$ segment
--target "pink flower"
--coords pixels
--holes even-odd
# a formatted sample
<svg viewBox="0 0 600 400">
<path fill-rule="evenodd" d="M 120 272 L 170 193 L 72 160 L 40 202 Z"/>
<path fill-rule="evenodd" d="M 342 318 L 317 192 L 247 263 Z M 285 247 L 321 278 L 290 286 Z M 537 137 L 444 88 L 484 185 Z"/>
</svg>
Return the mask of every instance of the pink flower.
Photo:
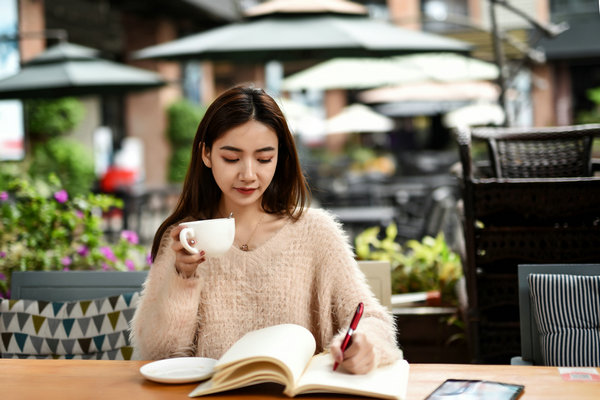
<svg viewBox="0 0 600 400">
<path fill-rule="evenodd" d="M 125 239 L 126 240 L 130 243 L 136 245 L 139 243 L 139 238 L 136 232 L 135 231 L 127 230 L 123 230 L 121 233 L 121 238 Z"/>
<path fill-rule="evenodd" d="M 151 265 L 153 260 L 152 261 L 152 257 L 151 252 L 147 252 L 149 253 L 146 256 L 146 261 L 147 265 Z"/>
<path fill-rule="evenodd" d="M 111 269 L 111 268 L 107 263 L 103 263 L 102 266 L 102 270 L 107 271 Z"/>
<path fill-rule="evenodd" d="M 68 271 L 71 270 L 67 267 L 64 267 L 63 270 L 64 271 Z"/>
<path fill-rule="evenodd" d="M 68 193 L 66 192 L 67 191 L 63 189 L 59 191 L 54 193 L 54 197 L 57 202 L 61 203 L 65 203 L 68 199 Z"/>
<path fill-rule="evenodd" d="M 5 258 L 7 254 L 6 252 L 2 251 L 0 251 L 0 258 Z"/>
<path fill-rule="evenodd" d="M 77 250 L 77 254 L 78 254 L 83 257 L 87 256 L 89 253 L 89 248 L 85 245 L 81 245 L 79 249 Z"/>
<path fill-rule="evenodd" d="M 66 267 L 67 267 L 72 264 L 72 261 L 70 257 L 68 256 L 66 256 L 61 259 L 61 264 Z"/>
<path fill-rule="evenodd" d="M 5 281 L 6 279 L 6 275 L 0 272 L 0 280 Z"/>
<path fill-rule="evenodd" d="M 107 260 L 114 262 L 118 261 L 117 260 L 115 255 L 111 248 L 107 246 L 104 246 L 100 248 L 100 251 L 104 256 Z"/>
<path fill-rule="evenodd" d="M 125 259 L 125 264 L 129 271 L 135 271 L 135 265 L 133 261 L 129 259 L 127 259 L 126 261 Z"/>
<path fill-rule="evenodd" d="M 84 217 L 84 213 L 80 210 L 76 210 L 75 213 L 76 216 L 81 219 L 82 218 Z"/>
<path fill-rule="evenodd" d="M 0 191 L 0 201 L 4 202 L 4 201 L 8 200 L 9 196 L 7 192 L 6 191 L 2 191 L 1 193 Z"/>
</svg>

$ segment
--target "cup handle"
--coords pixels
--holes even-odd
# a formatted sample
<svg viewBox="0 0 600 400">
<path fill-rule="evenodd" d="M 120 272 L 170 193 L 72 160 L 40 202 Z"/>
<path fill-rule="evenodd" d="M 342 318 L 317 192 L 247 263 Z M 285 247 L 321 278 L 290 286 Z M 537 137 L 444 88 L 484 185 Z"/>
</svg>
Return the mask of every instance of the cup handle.
<svg viewBox="0 0 600 400">
<path fill-rule="evenodd" d="M 186 227 L 186 228 L 182 229 L 179 235 L 179 238 L 182 245 L 189 253 L 193 254 L 197 254 L 200 252 L 195 248 L 190 246 L 188 242 L 188 237 L 192 238 L 194 237 L 194 233 L 193 229 Z"/>
</svg>

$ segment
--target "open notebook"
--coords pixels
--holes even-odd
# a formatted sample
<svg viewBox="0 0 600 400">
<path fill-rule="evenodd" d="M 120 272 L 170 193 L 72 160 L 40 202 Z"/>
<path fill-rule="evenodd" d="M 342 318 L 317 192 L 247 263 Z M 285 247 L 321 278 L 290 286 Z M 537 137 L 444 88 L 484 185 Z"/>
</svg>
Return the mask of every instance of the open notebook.
<svg viewBox="0 0 600 400">
<path fill-rule="evenodd" d="M 405 360 L 399 360 L 394 364 L 382 367 L 364 375 L 354 375 L 344 372 L 342 368 L 333 372 L 333 359 L 329 353 L 314 354 L 316 347 L 315 341 L 310 331 L 298 325 L 290 324 L 281 324 L 250 332 L 237 341 L 215 364 L 215 373 L 211 379 L 200 384 L 190 393 L 190 397 L 206 395 L 261 383 L 273 382 L 284 385 L 284 394 L 290 397 L 303 393 L 336 393 L 367 396 L 385 399 L 405 399 L 409 367 Z"/>
</svg>

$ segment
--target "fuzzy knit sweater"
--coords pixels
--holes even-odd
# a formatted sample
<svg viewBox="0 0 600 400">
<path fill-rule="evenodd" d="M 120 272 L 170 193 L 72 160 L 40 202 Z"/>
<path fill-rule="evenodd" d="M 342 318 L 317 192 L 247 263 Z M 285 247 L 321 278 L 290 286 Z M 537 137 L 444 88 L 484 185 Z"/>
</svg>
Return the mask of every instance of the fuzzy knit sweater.
<svg viewBox="0 0 600 400">
<path fill-rule="evenodd" d="M 209 257 L 197 267 L 196 277 L 185 279 L 178 275 L 174 266 L 175 255 L 171 248 L 171 239 L 168 231 L 164 235 L 159 252 L 144 285 L 141 298 L 131 324 L 131 340 L 134 347 L 134 357 L 138 359 L 158 359 L 182 356 L 194 356 L 218 358 L 237 340 L 250 331 L 281 323 L 294 323 L 305 327 L 313 333 L 317 344 L 317 352 L 326 350 L 335 335 L 343 335 L 359 302 L 363 301 L 365 309 L 357 330 L 366 333 L 374 345 L 377 366 L 399 359 L 403 355 L 396 345 L 396 331 L 392 316 L 375 298 L 355 260 L 347 238 L 338 222 L 324 210 L 309 208 L 296 223 L 290 220 L 272 237 L 256 249 L 246 252 L 234 246 L 222 257 Z"/>
</svg>

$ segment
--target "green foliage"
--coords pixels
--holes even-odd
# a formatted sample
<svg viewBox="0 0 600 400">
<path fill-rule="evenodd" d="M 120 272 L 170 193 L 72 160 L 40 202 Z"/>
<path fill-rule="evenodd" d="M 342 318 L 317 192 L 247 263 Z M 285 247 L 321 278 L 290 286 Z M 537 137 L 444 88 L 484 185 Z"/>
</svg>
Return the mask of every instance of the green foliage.
<svg viewBox="0 0 600 400">
<path fill-rule="evenodd" d="M 81 121 L 85 113 L 84 106 L 75 98 L 68 97 L 64 98 L 49 100 L 42 99 L 28 100 L 25 104 L 28 131 L 33 141 L 44 140 L 59 136 L 75 128 Z"/>
<path fill-rule="evenodd" d="M 591 110 L 580 111 L 576 118 L 576 122 L 580 124 L 600 123 L 600 87 L 596 88 L 588 89 L 586 93 L 589 100 L 595 103 L 596 107 Z M 600 138 L 596 138 L 593 143 L 593 150 L 594 157 L 597 157 L 600 152 Z"/>
<path fill-rule="evenodd" d="M 174 149 L 169 163 L 169 171 L 168 180 L 171 182 L 183 182 L 191 159 L 191 146 L 186 146 L 188 147 L 176 148 Z"/>
<path fill-rule="evenodd" d="M 198 125 L 204 114 L 204 109 L 185 99 L 181 99 L 170 105 L 167 111 L 169 123 L 167 133 L 170 142 L 174 145 L 190 145 L 193 141 Z"/>
<path fill-rule="evenodd" d="M 183 99 L 172 104 L 167 111 L 169 122 L 167 130 L 167 136 L 171 144 L 172 150 L 171 159 L 169 165 L 168 178 L 170 182 L 183 182 L 191 157 L 191 148 L 198 125 L 204 114 L 205 110 L 201 107 L 194 104 L 187 100 Z"/>
<path fill-rule="evenodd" d="M 586 93 L 589 99 L 595 103 L 596 105 L 600 105 L 600 87 L 598 88 L 596 88 L 588 89 Z"/>
<path fill-rule="evenodd" d="M 58 137 L 50 140 L 45 143 L 39 143 L 34 145 L 32 161 L 29 172 L 34 177 L 44 177 L 50 172 L 55 173 L 63 183 L 66 190 L 73 195 L 83 195 L 91 190 L 95 180 L 95 173 L 94 168 L 93 155 L 91 151 L 78 141 L 71 139 Z"/>
<path fill-rule="evenodd" d="M 395 284 L 395 292 L 405 292 L 427 290 L 439 290 L 443 301 L 455 302 L 456 298 L 455 287 L 462 275 L 462 268 L 459 256 L 450 250 L 444 239 L 444 235 L 441 233 L 435 238 L 426 235 L 421 242 L 414 240 L 407 241 L 406 245 L 410 250 L 406 253 L 402 268 L 396 269 L 392 275 L 392 279 Z"/>
<path fill-rule="evenodd" d="M 77 98 L 67 97 L 53 100 L 39 99 L 25 101 L 28 133 L 31 139 L 32 154 L 29 161 L 30 165 L 29 174 L 36 179 L 43 179 L 48 173 L 53 172 L 60 178 L 68 192 L 73 195 L 84 194 L 90 191 L 95 180 L 93 155 L 92 151 L 76 140 L 68 139 L 62 136 L 77 126 L 83 118 L 86 109 Z"/>
<path fill-rule="evenodd" d="M 386 229 L 384 239 L 379 239 L 380 227 L 369 228 L 357 235 L 355 242 L 357 256 L 361 259 L 370 260 L 382 260 L 389 261 L 391 265 L 392 293 L 404 293 L 424 291 L 439 291 L 443 302 L 454 305 L 457 301 L 456 284 L 462 276 L 462 269 L 460 257 L 449 248 L 445 241 L 443 233 L 438 234 L 436 238 L 425 236 L 422 241 L 412 240 L 406 242 L 404 250 L 396 241 L 397 231 L 395 224 L 390 224 Z"/>
<path fill-rule="evenodd" d="M 92 194 L 72 196 L 62 188 L 60 181 L 55 175 L 50 175 L 47 181 L 35 181 L 18 178 L 6 181 L 6 186 L 0 187 L 0 297 L 7 296 L 11 272 L 17 270 L 92 270 L 96 269 L 113 270 L 139 270 L 147 267 L 146 249 L 138 243 L 137 233 L 131 231 L 123 231 L 117 244 L 111 244 L 105 239 L 103 231 L 101 213 L 112 207 L 122 207 L 122 201 L 107 195 L 96 195 Z"/>
<path fill-rule="evenodd" d="M 598 88 L 587 89 L 586 94 L 588 99 L 596 104 L 595 108 L 591 110 L 580 111 L 576 118 L 576 122 L 582 124 L 592 123 L 596 123 L 600 122 L 600 87 Z"/>
<path fill-rule="evenodd" d="M 386 227 L 385 233 L 387 233 L 383 239 L 379 239 L 380 227 L 374 227 L 368 228 L 355 237 L 355 250 L 358 258 L 365 260 L 370 260 L 389 261 L 391 266 L 392 272 L 403 263 L 402 246 L 395 241 L 397 234 L 397 228 L 395 224 L 391 224 Z"/>
</svg>

